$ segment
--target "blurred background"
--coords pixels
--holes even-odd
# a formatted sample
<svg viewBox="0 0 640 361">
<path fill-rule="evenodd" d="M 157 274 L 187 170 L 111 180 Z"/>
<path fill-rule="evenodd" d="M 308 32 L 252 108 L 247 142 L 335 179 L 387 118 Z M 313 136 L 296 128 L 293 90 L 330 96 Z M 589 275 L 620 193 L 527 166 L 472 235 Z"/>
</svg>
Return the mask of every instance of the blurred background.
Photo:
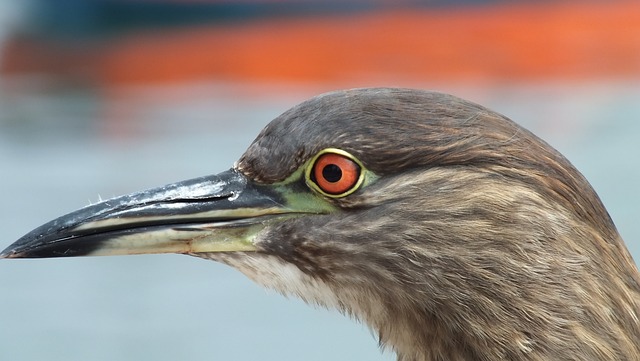
<svg viewBox="0 0 640 361">
<path fill-rule="evenodd" d="M 637 216 L 640 199 L 640 1 L 553 1 L 431 0 L 417 1 L 297 0 L 228 1 L 198 0 L 2 0 L 0 8 L 0 249 L 48 220 L 103 198 L 228 169 L 265 124 L 288 108 L 315 94 L 340 88 L 372 86 L 402 86 L 444 91 L 481 103 L 514 119 L 563 152 L 588 178 L 605 203 L 637 261 L 640 257 L 640 227 Z M 0 360 L 394 360 L 394 354 L 379 352 L 375 336 L 365 327 L 333 311 L 315 309 L 260 288 L 235 271 L 212 262 L 176 255 L 38 260 L 0 261 Z"/>
</svg>

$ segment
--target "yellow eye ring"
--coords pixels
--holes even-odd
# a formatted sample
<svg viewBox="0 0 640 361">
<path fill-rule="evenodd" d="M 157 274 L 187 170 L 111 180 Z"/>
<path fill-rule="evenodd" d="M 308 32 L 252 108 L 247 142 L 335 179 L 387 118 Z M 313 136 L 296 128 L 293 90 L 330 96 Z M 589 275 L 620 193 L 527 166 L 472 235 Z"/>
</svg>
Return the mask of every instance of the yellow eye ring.
<svg viewBox="0 0 640 361">
<path fill-rule="evenodd" d="M 361 162 L 348 152 L 334 148 L 327 148 L 317 153 L 308 164 L 305 173 L 305 180 L 307 185 L 314 190 L 323 195 L 332 198 L 341 198 L 353 193 L 361 186 L 364 180 L 364 168 Z"/>
</svg>

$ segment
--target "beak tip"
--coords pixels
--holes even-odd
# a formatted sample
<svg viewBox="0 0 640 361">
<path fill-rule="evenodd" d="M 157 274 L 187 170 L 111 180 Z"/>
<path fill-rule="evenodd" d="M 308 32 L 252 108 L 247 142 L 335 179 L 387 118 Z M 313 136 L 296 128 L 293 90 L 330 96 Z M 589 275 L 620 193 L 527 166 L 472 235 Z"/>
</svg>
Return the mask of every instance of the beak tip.
<svg viewBox="0 0 640 361">
<path fill-rule="evenodd" d="M 11 251 L 7 250 L 6 250 L 0 253 L 0 259 L 5 258 L 15 258 L 17 257 L 15 253 Z"/>
<path fill-rule="evenodd" d="M 26 254 L 15 249 L 17 248 L 13 246 L 13 245 L 6 248 L 1 252 L 0 253 L 0 259 L 19 258 L 24 258 Z"/>
</svg>

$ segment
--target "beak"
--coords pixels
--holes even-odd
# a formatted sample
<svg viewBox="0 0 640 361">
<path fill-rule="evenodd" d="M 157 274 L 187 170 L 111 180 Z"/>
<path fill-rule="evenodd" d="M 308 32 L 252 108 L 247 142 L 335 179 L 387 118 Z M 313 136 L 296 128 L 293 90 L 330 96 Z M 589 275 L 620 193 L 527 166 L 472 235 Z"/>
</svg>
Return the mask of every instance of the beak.
<svg viewBox="0 0 640 361">
<path fill-rule="evenodd" d="M 165 253 L 180 253 L 185 254 L 218 252 L 256 251 L 254 240 L 260 231 L 271 224 L 302 215 L 325 213 L 330 210 L 326 206 L 310 197 L 308 192 L 295 193 L 295 187 L 256 184 L 233 169 L 219 174 L 193 179 L 107 200 L 75 211 L 43 225 L 24 236 L 0 253 L 0 258 L 28 258 Z"/>
</svg>

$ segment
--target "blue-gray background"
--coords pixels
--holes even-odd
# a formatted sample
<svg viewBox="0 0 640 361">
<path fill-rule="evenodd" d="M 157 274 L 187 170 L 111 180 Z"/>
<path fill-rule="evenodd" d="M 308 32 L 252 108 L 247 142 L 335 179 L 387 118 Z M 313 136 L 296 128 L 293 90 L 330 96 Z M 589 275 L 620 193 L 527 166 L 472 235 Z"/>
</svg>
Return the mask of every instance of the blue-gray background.
<svg viewBox="0 0 640 361">
<path fill-rule="evenodd" d="M 213 262 L 177 255 L 27 260 L 0 260 L 0 360 L 20 361 L 205 360 L 393 360 L 393 353 L 380 354 L 375 336 L 365 327 L 335 312 L 314 308 L 260 288 L 230 268 Z M 72 78 L 62 82 L 39 73 L 0 78 L 0 248 L 4 248 L 37 225 L 100 199 L 228 169 L 267 122 L 296 103 L 335 86 L 326 85 L 248 84 L 213 82 L 208 78 L 197 84 L 176 83 L 172 86 L 117 89 L 103 86 L 74 86 Z M 588 178 L 605 203 L 635 258 L 640 259 L 640 228 L 637 209 L 640 202 L 640 87 L 637 79 L 566 81 L 547 79 L 522 83 L 485 79 L 485 84 L 440 84 L 427 81 L 349 83 L 350 87 L 366 85 L 405 85 L 448 92 L 481 103 L 518 121 L 564 153 Z M 103 4 L 122 5 L 127 0 L 57 0 L 4 0 L 0 2 L 0 50 L 15 28 L 52 33 L 56 41 L 79 36 L 81 40 L 106 30 L 92 22 Z M 26 21 L 21 11 L 28 8 L 50 10 L 37 12 L 36 20 Z M 127 31 L 108 22 L 101 25 L 113 31 Z M 194 12 L 187 12 L 181 21 L 187 21 Z M 143 18 L 144 22 L 156 22 L 156 18 Z M 167 20 L 164 9 L 160 18 Z M 114 14 L 113 22 L 122 20 Z"/>
<path fill-rule="evenodd" d="M 229 267 L 181 255 L 156 255 L 120 257 L 0 261 L 0 360 L 8 360 L 312 360 L 392 360 L 393 353 L 380 354 L 374 335 L 365 327 L 333 311 L 319 310 L 260 288 Z M 0 246 L 4 247 L 43 222 L 103 198 L 228 169 L 267 122 L 291 106 L 316 93 L 317 89 L 289 89 L 272 92 L 269 87 L 238 93 L 233 86 L 209 84 L 130 94 L 105 101 L 103 95 L 72 91 L 28 91 L 13 83 L 10 92 L 3 92 L 0 103 Z M 423 88 L 436 88 L 474 100 L 510 116 L 557 147 L 586 175 L 605 203 L 636 259 L 640 259 L 640 228 L 637 217 L 640 177 L 639 143 L 640 127 L 640 89 L 632 83 L 596 83 L 571 86 L 552 84 L 474 88 L 424 84 Z M 104 111 L 126 113 L 129 121 L 118 124 L 104 124 Z"/>
</svg>

